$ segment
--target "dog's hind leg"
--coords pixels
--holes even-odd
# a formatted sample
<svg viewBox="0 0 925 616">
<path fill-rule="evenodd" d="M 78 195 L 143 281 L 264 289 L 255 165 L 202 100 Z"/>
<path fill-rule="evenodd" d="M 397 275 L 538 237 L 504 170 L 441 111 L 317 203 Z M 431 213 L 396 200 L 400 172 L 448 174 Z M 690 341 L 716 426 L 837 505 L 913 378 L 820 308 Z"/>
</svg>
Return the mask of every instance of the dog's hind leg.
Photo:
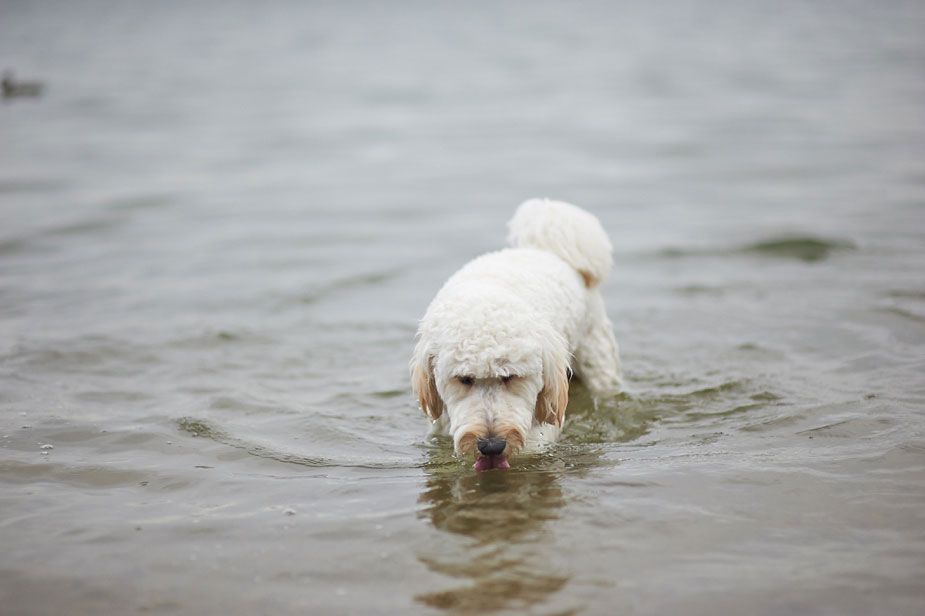
<svg viewBox="0 0 925 616">
<path fill-rule="evenodd" d="M 598 289 L 590 290 L 588 320 L 574 353 L 576 373 L 586 386 L 596 395 L 617 393 L 622 390 L 623 384 L 618 345 L 614 336 L 612 325 L 606 314 L 602 296 Z"/>
</svg>

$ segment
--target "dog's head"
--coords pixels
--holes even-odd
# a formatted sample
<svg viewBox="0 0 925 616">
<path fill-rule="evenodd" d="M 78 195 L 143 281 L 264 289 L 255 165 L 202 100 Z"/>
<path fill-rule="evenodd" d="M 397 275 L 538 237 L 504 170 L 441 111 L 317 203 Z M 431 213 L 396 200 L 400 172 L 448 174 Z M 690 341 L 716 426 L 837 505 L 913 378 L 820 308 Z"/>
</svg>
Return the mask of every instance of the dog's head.
<svg viewBox="0 0 925 616">
<path fill-rule="evenodd" d="M 446 327 L 430 327 L 424 322 L 411 364 L 413 386 L 425 413 L 433 420 L 447 420 L 457 456 L 475 456 L 475 469 L 508 468 L 508 457 L 524 448 L 532 427 L 545 422 L 561 428 L 568 399 L 569 355 L 565 339 L 540 319 L 520 318 L 501 323 L 490 315 L 469 314 L 469 318 Z"/>
</svg>

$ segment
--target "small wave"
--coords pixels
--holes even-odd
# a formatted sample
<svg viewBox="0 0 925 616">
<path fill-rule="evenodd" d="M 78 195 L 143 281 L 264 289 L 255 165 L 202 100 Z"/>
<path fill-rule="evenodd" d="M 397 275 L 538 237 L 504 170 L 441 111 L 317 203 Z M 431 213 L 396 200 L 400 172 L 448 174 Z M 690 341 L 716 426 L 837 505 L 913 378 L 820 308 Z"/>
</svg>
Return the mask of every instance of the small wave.
<svg viewBox="0 0 925 616">
<path fill-rule="evenodd" d="M 141 369 L 160 362 L 160 357 L 150 349 L 115 337 L 92 334 L 79 336 L 68 340 L 59 340 L 48 343 L 44 341 L 23 341 L 12 348 L 8 354 L 0 355 L 1 358 L 13 364 L 20 364 L 27 367 L 53 371 L 107 375 L 136 374 Z"/>
<path fill-rule="evenodd" d="M 774 237 L 733 248 L 686 248 L 670 247 L 656 252 L 657 257 L 676 259 L 694 257 L 721 257 L 746 255 L 773 258 L 800 260 L 806 262 L 814 262 L 826 259 L 832 252 L 858 249 L 856 244 L 848 240 L 836 239 L 828 239 L 811 236 L 793 235 L 795 236 Z"/>
<path fill-rule="evenodd" d="M 686 424 L 704 422 L 714 425 L 718 422 L 724 422 L 734 417 L 749 417 L 754 413 L 760 413 L 762 409 L 781 404 L 782 397 L 770 391 L 759 389 L 756 384 L 748 380 L 730 380 L 711 386 L 703 387 L 680 393 L 661 394 L 650 398 L 642 398 L 639 403 L 649 410 L 648 412 L 658 419 L 673 424 L 681 423 Z"/>
<path fill-rule="evenodd" d="M 155 398 L 150 394 L 145 392 L 130 390 L 90 390 L 76 393 L 75 398 L 80 401 L 89 403 L 110 405 L 129 404 L 153 400 Z"/>
<path fill-rule="evenodd" d="M 809 236 L 794 236 L 790 237 L 772 238 L 745 246 L 740 251 L 745 253 L 778 258 L 791 258 L 809 262 L 819 261 L 828 257 L 831 252 L 838 250 L 851 250 L 856 249 L 856 245 L 852 242 L 844 240 L 825 239 Z"/>
<path fill-rule="evenodd" d="M 122 224 L 122 218 L 112 217 L 103 218 L 99 217 L 95 217 L 82 220 L 77 220 L 50 228 L 44 231 L 42 235 L 50 237 L 91 234 L 108 231 Z"/>
<path fill-rule="evenodd" d="M 237 449 L 241 449 L 254 456 L 272 459 L 277 461 L 315 467 L 338 466 L 335 462 L 320 457 L 300 456 L 271 450 L 266 447 L 237 438 L 231 436 L 223 430 L 207 421 L 191 417 L 184 417 L 177 420 L 178 428 L 195 438 L 205 438 Z"/>
<path fill-rule="evenodd" d="M 226 329 L 213 329 L 209 328 L 201 331 L 174 338 L 167 343 L 169 347 L 181 349 L 209 350 L 226 348 L 230 346 L 260 346 L 273 344 L 274 340 L 264 333 L 245 328 L 236 330 Z"/>
<path fill-rule="evenodd" d="M 900 317 L 906 320 L 918 323 L 925 323 L 925 315 L 921 314 L 896 306 L 890 306 L 888 307 L 880 308 L 879 311 L 883 313 Z"/>
<path fill-rule="evenodd" d="M 891 298 L 913 299 L 920 300 L 925 300 L 925 291 L 917 290 L 895 290 L 888 293 L 887 296 Z"/>
<path fill-rule="evenodd" d="M 30 248 L 28 240 L 21 238 L 11 238 L 9 239 L 0 241 L 0 255 L 10 255 L 22 252 L 24 252 Z"/>
<path fill-rule="evenodd" d="M 107 204 L 108 209 L 118 211 L 146 210 L 166 206 L 174 202 L 172 198 L 166 195 L 152 194 L 150 195 L 137 195 L 115 199 Z"/>
<path fill-rule="evenodd" d="M 656 407 L 651 406 L 646 400 L 625 392 L 608 399 L 594 399 L 583 386 L 576 384 L 570 389 L 570 401 L 567 413 L 568 417 L 562 442 L 567 445 L 584 445 L 633 441 L 648 433 L 652 422 L 658 417 Z"/>
<path fill-rule="evenodd" d="M 384 469 L 397 469 L 418 468 L 422 466 L 421 461 L 410 461 L 402 460 L 388 461 L 358 457 L 348 460 L 319 456 L 313 456 L 285 451 L 273 446 L 258 443 L 254 440 L 235 437 L 208 421 L 192 417 L 184 417 L 177 420 L 177 425 L 180 430 L 195 438 L 205 438 L 230 447 L 244 451 L 249 455 L 282 463 L 314 468 L 354 468 L 379 470 Z"/>
<path fill-rule="evenodd" d="M 305 293 L 298 298 L 302 304 L 314 304 L 337 292 L 377 285 L 386 282 L 399 275 L 403 270 L 394 269 L 385 271 L 367 273 L 344 277 L 327 283 L 321 284 Z"/>
<path fill-rule="evenodd" d="M 120 224 L 121 220 L 94 218 L 85 220 L 79 220 L 27 233 L 19 237 L 13 237 L 0 241 L 0 254 L 15 254 L 41 251 L 48 241 L 68 236 L 90 234 L 108 231 Z"/>
<path fill-rule="evenodd" d="M 692 284 L 677 288 L 676 292 L 681 295 L 690 296 L 722 296 L 727 290 L 720 286 L 713 286 L 701 284 Z"/>
<path fill-rule="evenodd" d="M 71 464 L 60 464 L 44 461 L 40 464 L 9 461 L 0 463 L 0 474 L 5 482 L 29 484 L 41 481 L 48 481 L 87 488 L 97 488 L 104 489 L 129 485 L 136 485 L 149 478 L 149 474 L 139 471 L 115 469 L 102 466 L 75 466 Z"/>
<path fill-rule="evenodd" d="M 14 194 L 15 193 L 39 193 L 44 192 L 59 191 L 69 187 L 67 182 L 61 180 L 51 179 L 35 178 L 33 179 L 10 179 L 0 180 L 0 193 Z"/>
<path fill-rule="evenodd" d="M 830 422 L 830 423 L 798 432 L 795 434 L 816 437 L 840 438 L 849 439 L 869 438 L 876 435 L 883 435 L 899 430 L 894 419 L 883 417 L 878 418 L 860 417 L 851 417 Z"/>
</svg>

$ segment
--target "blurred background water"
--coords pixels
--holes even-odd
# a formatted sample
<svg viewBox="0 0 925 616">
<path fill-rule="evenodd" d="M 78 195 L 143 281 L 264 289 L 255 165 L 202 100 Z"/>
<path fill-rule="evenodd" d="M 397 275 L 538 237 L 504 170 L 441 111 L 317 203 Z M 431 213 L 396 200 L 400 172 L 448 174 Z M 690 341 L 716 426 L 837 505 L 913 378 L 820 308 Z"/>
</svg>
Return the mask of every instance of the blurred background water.
<svg viewBox="0 0 925 616">
<path fill-rule="evenodd" d="M 0 6 L 0 68 L 45 84 L 41 98 L 5 98 L 0 111 L 0 608 L 3 614 L 412 614 L 485 612 L 551 614 L 921 614 L 925 606 L 925 9 L 921 2 L 412 2 L 69 2 L 6 0 Z M 595 400 L 574 384 L 565 439 L 546 455 L 518 459 L 510 472 L 477 475 L 442 442 L 426 439 L 426 422 L 410 393 L 407 365 L 417 320 L 444 279 L 469 258 L 502 245 L 506 221 L 520 201 L 537 195 L 573 201 L 598 215 L 615 243 L 615 271 L 603 290 L 621 345 L 630 391 L 616 399 Z"/>
</svg>

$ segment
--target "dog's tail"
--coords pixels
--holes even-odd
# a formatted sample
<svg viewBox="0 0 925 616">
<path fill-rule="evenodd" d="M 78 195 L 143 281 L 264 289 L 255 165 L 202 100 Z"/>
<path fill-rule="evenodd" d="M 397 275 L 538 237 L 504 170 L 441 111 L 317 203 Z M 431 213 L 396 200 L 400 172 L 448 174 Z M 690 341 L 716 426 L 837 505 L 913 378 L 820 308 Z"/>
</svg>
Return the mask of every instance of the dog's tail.
<svg viewBox="0 0 925 616">
<path fill-rule="evenodd" d="M 508 224 L 508 243 L 514 248 L 532 248 L 554 253 L 580 273 L 589 289 L 607 279 L 612 267 L 612 245 L 601 224 L 595 216 L 572 204 L 544 199 L 531 199 L 521 204 Z"/>
</svg>

